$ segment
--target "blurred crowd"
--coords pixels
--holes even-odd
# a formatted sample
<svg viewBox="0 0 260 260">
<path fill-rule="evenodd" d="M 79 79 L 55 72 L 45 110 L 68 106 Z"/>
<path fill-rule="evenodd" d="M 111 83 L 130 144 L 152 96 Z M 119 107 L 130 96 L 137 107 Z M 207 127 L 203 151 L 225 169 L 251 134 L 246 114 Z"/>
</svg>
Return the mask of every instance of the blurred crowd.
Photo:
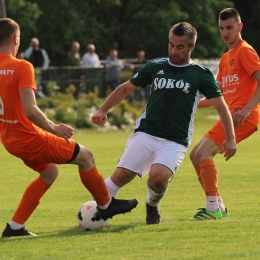
<svg viewBox="0 0 260 260">
<path fill-rule="evenodd" d="M 136 58 L 133 62 L 129 62 L 125 63 L 118 58 L 118 52 L 115 48 L 110 50 L 104 64 L 101 63 L 94 44 L 87 44 L 85 53 L 81 57 L 80 50 L 80 43 L 74 40 L 71 44 L 70 50 L 68 51 L 66 59 L 66 66 L 71 67 L 92 68 L 96 68 L 105 67 L 106 81 L 105 92 L 110 92 L 116 89 L 122 82 L 122 70 L 125 69 L 131 70 L 135 75 L 139 70 L 147 61 L 145 57 L 145 51 L 143 50 L 138 51 Z M 25 59 L 32 63 L 35 68 L 43 69 L 48 69 L 50 61 L 48 54 L 45 49 L 40 47 L 40 41 L 36 38 L 32 38 L 30 42 L 29 47 L 23 52 L 19 52 L 16 57 L 20 59 Z M 135 99 L 146 102 L 148 100 L 149 90 L 149 86 L 145 89 L 141 88 L 129 97 L 129 101 L 131 102 Z M 37 86 L 39 87 L 38 92 L 39 97 L 45 97 L 41 90 L 41 86 Z"/>
</svg>

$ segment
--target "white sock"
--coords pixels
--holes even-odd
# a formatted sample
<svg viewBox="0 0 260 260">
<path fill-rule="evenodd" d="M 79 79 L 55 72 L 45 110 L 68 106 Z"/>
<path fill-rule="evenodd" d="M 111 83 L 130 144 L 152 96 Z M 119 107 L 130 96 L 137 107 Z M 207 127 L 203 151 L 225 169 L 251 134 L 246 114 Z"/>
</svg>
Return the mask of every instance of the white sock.
<svg viewBox="0 0 260 260">
<path fill-rule="evenodd" d="M 110 204 L 112 199 L 110 198 L 109 202 L 106 204 L 102 206 L 98 205 L 99 208 L 102 209 L 107 209 Z"/>
<path fill-rule="evenodd" d="M 212 212 L 214 212 L 218 211 L 219 206 L 218 203 L 218 197 L 216 196 L 207 196 L 206 201 L 206 209 Z"/>
<path fill-rule="evenodd" d="M 23 225 L 13 221 L 10 221 L 9 224 L 11 228 L 11 229 L 15 230 L 19 230 L 20 229 L 25 226 Z"/>
<path fill-rule="evenodd" d="M 221 196 L 219 194 L 218 199 L 218 201 L 219 207 L 222 213 L 226 213 L 226 208 L 224 204 Z"/>
<path fill-rule="evenodd" d="M 109 194 L 110 197 L 114 197 L 114 198 L 116 197 L 118 192 L 120 188 L 121 187 L 116 186 L 113 182 L 109 176 L 105 181 L 107 188 L 108 188 Z"/>
<path fill-rule="evenodd" d="M 166 189 L 163 193 L 159 194 L 155 193 L 154 191 L 150 189 L 148 185 L 147 184 L 148 192 L 146 199 L 146 203 L 147 203 L 151 206 L 157 206 L 162 198 L 163 198 L 166 193 L 168 189 Z"/>
</svg>

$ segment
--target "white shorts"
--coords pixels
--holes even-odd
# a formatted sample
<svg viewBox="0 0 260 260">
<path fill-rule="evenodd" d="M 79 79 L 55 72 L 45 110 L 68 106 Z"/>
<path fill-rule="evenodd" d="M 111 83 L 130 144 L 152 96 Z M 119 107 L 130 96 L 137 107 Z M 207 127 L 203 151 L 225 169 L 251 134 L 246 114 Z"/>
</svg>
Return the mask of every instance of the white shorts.
<svg viewBox="0 0 260 260">
<path fill-rule="evenodd" d="M 172 171 L 173 175 L 183 161 L 184 157 L 187 152 L 187 148 L 181 144 L 161 138 L 152 136 L 142 132 L 138 132 L 131 135 L 128 140 L 126 144 L 125 150 L 123 155 L 120 159 L 117 167 L 125 168 L 131 171 L 137 173 L 141 177 L 147 174 L 153 164 L 159 164 L 163 165 L 167 167 Z"/>
</svg>

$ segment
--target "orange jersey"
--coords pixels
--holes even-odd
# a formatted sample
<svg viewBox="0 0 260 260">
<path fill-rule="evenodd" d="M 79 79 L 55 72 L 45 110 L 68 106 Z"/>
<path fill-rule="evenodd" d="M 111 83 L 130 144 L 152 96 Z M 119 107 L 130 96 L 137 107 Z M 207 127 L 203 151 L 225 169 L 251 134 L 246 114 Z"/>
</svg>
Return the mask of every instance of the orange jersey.
<svg viewBox="0 0 260 260">
<path fill-rule="evenodd" d="M 15 154 L 16 152 L 20 153 L 24 151 L 30 151 L 30 145 L 39 140 L 39 134 L 43 139 L 46 133 L 46 132 L 33 124 L 24 114 L 19 92 L 21 89 L 32 88 L 35 92 L 36 86 L 33 66 L 28 62 L 24 60 L 18 60 L 11 55 L 0 53 L 0 61 L 1 59 L 0 68 L 0 125 L 1 141 L 10 153 Z M 39 151 L 44 145 L 43 141 L 41 146 L 38 147 Z"/>
<path fill-rule="evenodd" d="M 254 94 L 256 90 L 257 86 L 257 82 L 252 76 L 252 74 L 260 69 L 260 62 L 259 57 L 254 49 L 246 41 L 242 40 L 235 48 L 230 50 L 223 55 L 220 61 L 219 65 L 219 69 L 217 77 L 217 81 L 222 84 L 222 90 L 223 96 L 230 110 L 231 114 L 235 113 L 237 109 L 242 109 L 247 104 Z M 259 122 L 260 110 L 260 105 L 258 105 L 253 109 L 252 109 L 251 113 L 247 119 L 247 121 L 258 127 Z"/>
</svg>

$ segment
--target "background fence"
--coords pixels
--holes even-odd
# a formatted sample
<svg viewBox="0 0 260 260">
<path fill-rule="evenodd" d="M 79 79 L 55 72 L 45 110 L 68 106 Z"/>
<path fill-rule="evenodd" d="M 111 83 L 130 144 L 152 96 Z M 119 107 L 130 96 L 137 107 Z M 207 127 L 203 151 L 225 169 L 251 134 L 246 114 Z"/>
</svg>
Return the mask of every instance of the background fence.
<svg viewBox="0 0 260 260">
<path fill-rule="evenodd" d="M 38 87 L 45 95 L 49 95 L 48 94 L 46 87 L 49 82 L 54 82 L 62 93 L 66 92 L 66 88 L 72 84 L 75 86 L 76 90 L 75 97 L 76 97 L 82 93 L 86 93 L 93 92 L 95 87 L 98 89 L 100 97 L 105 97 L 110 92 L 109 87 L 106 80 L 106 72 L 103 64 L 98 68 L 71 67 L 66 66 L 58 67 L 50 67 L 44 70 L 38 69 L 35 70 L 35 74 Z M 208 67 L 216 77 L 216 75 L 218 68 L 218 64 L 219 60 L 194 60 L 197 62 Z M 131 60 L 122 60 L 125 64 L 125 69 L 122 70 L 122 82 L 128 81 L 133 74 L 133 72 L 128 65 L 131 63 Z"/>
</svg>

